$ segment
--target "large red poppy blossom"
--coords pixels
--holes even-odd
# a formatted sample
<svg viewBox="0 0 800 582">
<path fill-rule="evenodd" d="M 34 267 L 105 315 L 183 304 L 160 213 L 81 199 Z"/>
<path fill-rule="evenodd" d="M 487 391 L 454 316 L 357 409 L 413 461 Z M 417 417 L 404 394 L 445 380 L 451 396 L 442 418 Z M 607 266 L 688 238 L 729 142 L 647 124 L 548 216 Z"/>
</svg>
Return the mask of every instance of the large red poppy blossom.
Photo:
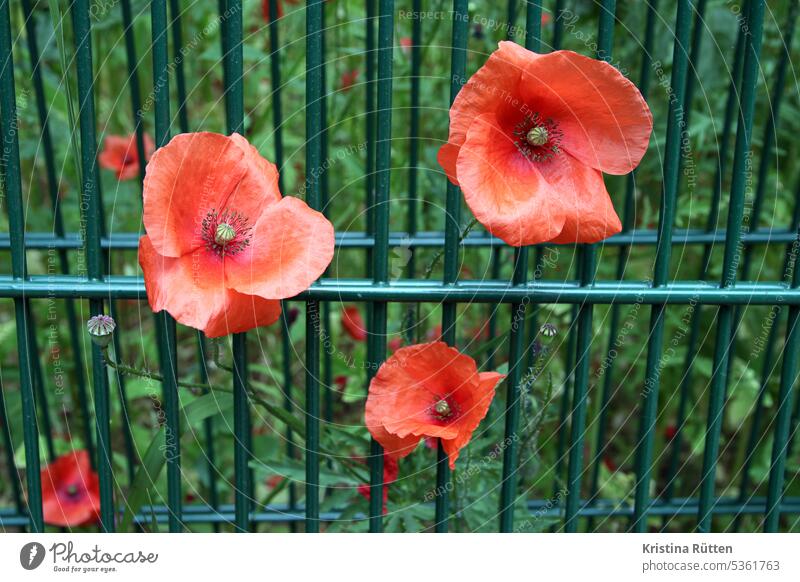
<svg viewBox="0 0 800 582">
<path fill-rule="evenodd" d="M 495 372 L 479 373 L 474 360 L 441 341 L 403 347 L 386 360 L 370 383 L 365 412 L 366 426 L 374 438 L 383 446 L 386 453 L 395 458 L 403 457 L 411 453 L 423 437 L 439 437 L 453 469 L 461 449 L 470 441 L 473 432 L 487 413 L 498 382 L 505 376 Z"/>
<path fill-rule="evenodd" d="M 105 138 L 102 151 L 98 155 L 98 162 L 101 167 L 113 171 L 118 180 L 129 180 L 139 176 L 140 168 L 140 163 L 135 134 L 126 137 L 114 135 L 110 135 Z M 149 160 L 154 150 L 154 143 L 148 134 L 143 135 L 145 155 L 145 161 Z"/>
<path fill-rule="evenodd" d="M 603 182 L 603 173 L 626 174 L 636 167 L 647 149 L 652 128 L 652 114 L 637 88 L 610 64 L 565 50 L 539 55 L 505 40 L 461 90 L 451 107 L 449 140 L 440 150 L 437 158 L 451 181 L 460 186 L 474 215 L 489 231 L 511 245 L 520 246 L 550 241 L 555 243 L 596 242 L 620 231 L 622 227 Z"/>
<path fill-rule="evenodd" d="M 389 485 L 397 480 L 399 473 L 399 467 L 397 459 L 385 453 L 384 452 L 383 467 L 383 513 L 387 514 L 387 508 L 389 489 Z M 370 484 L 359 484 L 357 490 L 365 499 L 370 500 L 371 496 Z"/>
<path fill-rule="evenodd" d="M 280 299 L 289 298 L 306 289 L 325 269 L 332 259 L 334 247 L 333 227 L 327 219 L 297 198 L 283 197 L 278 190 L 278 170 L 239 134 L 225 135 L 204 132 L 178 135 L 156 152 L 148 165 L 144 186 L 144 225 L 147 234 L 140 239 L 139 261 L 143 271 L 149 303 L 155 312 L 166 310 L 180 323 L 203 331 L 210 337 L 217 337 L 273 323 L 280 315 Z"/>
<path fill-rule="evenodd" d="M 351 338 L 357 341 L 364 341 L 367 337 L 367 332 L 364 325 L 363 319 L 358 308 L 354 306 L 347 306 L 342 310 L 341 319 L 342 325 L 344 329 Z"/>
<path fill-rule="evenodd" d="M 47 524 L 64 527 L 75 527 L 95 523 L 99 520 L 100 498 L 98 476 L 92 469 L 87 450 L 76 450 L 59 457 L 41 471 L 42 502 L 44 520 Z"/>
</svg>

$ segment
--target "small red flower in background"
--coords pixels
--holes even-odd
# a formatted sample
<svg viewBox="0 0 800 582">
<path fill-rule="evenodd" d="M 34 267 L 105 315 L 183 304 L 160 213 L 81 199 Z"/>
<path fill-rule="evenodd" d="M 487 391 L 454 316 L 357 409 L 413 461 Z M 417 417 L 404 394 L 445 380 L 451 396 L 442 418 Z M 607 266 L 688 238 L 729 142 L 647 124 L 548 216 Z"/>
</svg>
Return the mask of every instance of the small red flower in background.
<svg viewBox="0 0 800 582">
<path fill-rule="evenodd" d="M 383 513 L 387 514 L 387 506 L 389 489 L 389 485 L 397 480 L 399 473 L 398 461 L 384 452 L 383 465 Z M 371 496 L 370 488 L 370 484 L 360 484 L 357 488 L 359 494 L 361 494 L 365 499 L 370 500 Z"/>
<path fill-rule="evenodd" d="M 671 425 L 666 426 L 664 430 L 664 436 L 666 440 L 670 440 L 674 439 L 678 432 L 677 427 L 673 424 L 669 424 Z"/>
<path fill-rule="evenodd" d="M 430 329 L 426 334 L 426 339 L 432 342 L 441 340 L 442 334 L 442 328 L 441 324 L 437 324 L 434 328 Z"/>
<path fill-rule="evenodd" d="M 548 24 L 552 21 L 552 17 L 550 13 L 545 11 L 543 11 L 541 15 L 541 19 L 540 22 L 542 26 L 544 26 Z"/>
<path fill-rule="evenodd" d="M 358 308 L 354 306 L 347 306 L 342 311 L 341 320 L 343 328 L 351 338 L 357 341 L 363 341 L 367 338 L 367 334 L 362 317 Z"/>
<path fill-rule="evenodd" d="M 42 500 L 44 520 L 47 524 L 65 527 L 73 527 L 95 523 L 99 520 L 100 498 L 98 476 L 92 469 L 87 450 L 77 450 L 60 456 L 41 471 Z"/>
<path fill-rule="evenodd" d="M 607 470 L 612 473 L 616 472 L 618 468 L 617 464 L 615 462 L 611 456 L 607 455 L 603 457 L 603 463 Z"/>
<path fill-rule="evenodd" d="M 389 350 L 393 352 L 397 350 L 402 347 L 403 343 L 403 337 L 395 337 L 388 342 L 388 346 Z"/>
<path fill-rule="evenodd" d="M 282 475 L 273 475 L 265 480 L 265 484 L 268 489 L 274 489 L 283 482 L 284 478 Z"/>
<path fill-rule="evenodd" d="M 621 224 L 604 184 L 603 173 L 625 175 L 638 165 L 648 146 L 652 127 L 652 114 L 637 88 L 610 64 L 563 50 L 540 55 L 505 40 L 460 91 L 450 110 L 449 141 L 439 150 L 438 159 L 452 183 L 459 185 L 474 216 L 492 233 L 514 247 L 552 241 L 556 243 L 596 242 L 621 231 Z"/>
<path fill-rule="evenodd" d="M 270 1 L 268 0 L 262 0 L 262 15 L 265 22 L 267 23 L 271 22 Z M 277 18 L 282 18 L 284 15 L 283 0 L 276 0 L 277 8 Z M 295 5 L 299 3 L 299 0 L 284 0 L 291 5 Z"/>
<path fill-rule="evenodd" d="M 401 49 L 404 54 L 409 54 L 411 50 L 412 46 L 412 39 L 409 37 L 401 37 L 400 40 L 400 45 Z"/>
<path fill-rule="evenodd" d="M 361 72 L 357 69 L 353 69 L 355 70 L 348 71 L 342 74 L 340 80 L 340 87 L 342 91 L 348 91 L 357 81 Z"/>
<path fill-rule="evenodd" d="M 127 137 L 110 135 L 105 138 L 102 151 L 98 155 L 98 164 L 103 168 L 113 171 L 119 180 L 129 180 L 139 176 L 140 168 L 140 163 L 135 134 Z M 148 134 L 143 135 L 145 155 L 145 161 L 149 160 L 154 150 L 154 143 Z"/>
<path fill-rule="evenodd" d="M 208 337 L 217 337 L 274 323 L 281 313 L 280 299 L 292 297 L 304 290 L 325 270 L 333 257 L 334 243 L 333 226 L 322 214 L 311 209 L 300 199 L 280 195 L 277 169 L 239 134 L 225 135 L 202 132 L 177 135 L 165 146 L 157 150 L 148 165 L 144 186 L 144 224 L 147 234 L 140 239 L 139 260 L 144 276 L 148 300 L 154 312 L 166 310 L 180 323 L 204 331 Z"/>
<path fill-rule="evenodd" d="M 344 392 L 346 388 L 348 381 L 348 377 L 344 375 L 339 375 L 334 378 L 334 384 L 340 392 Z"/>
<path fill-rule="evenodd" d="M 472 434 L 486 414 L 495 392 L 495 386 L 505 376 L 495 372 L 479 373 L 474 360 L 441 341 L 403 347 L 386 360 L 370 383 L 365 412 L 366 425 L 371 434 L 384 448 L 386 454 L 398 458 L 408 455 L 424 437 L 439 437 L 453 469 L 461 449 L 470 441 Z"/>
</svg>

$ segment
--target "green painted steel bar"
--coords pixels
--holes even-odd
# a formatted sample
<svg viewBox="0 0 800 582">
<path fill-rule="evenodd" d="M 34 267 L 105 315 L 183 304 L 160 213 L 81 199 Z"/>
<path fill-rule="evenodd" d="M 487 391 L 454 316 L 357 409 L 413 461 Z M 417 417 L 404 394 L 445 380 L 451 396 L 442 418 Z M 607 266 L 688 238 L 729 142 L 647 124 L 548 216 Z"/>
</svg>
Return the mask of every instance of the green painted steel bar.
<svg viewBox="0 0 800 582">
<path fill-rule="evenodd" d="M 775 74 L 771 103 L 771 114 L 767 118 L 762 141 L 762 150 L 756 186 L 756 191 L 749 228 L 755 230 L 760 219 L 766 190 L 767 172 L 771 160 L 773 148 L 776 144 L 780 109 L 784 94 L 787 67 L 790 57 L 800 1 L 794 0 L 791 4 L 783 29 L 785 33 L 783 39 L 784 47 Z M 750 487 L 750 472 L 756 448 L 759 444 L 766 397 L 774 363 L 774 351 L 777 341 L 779 322 L 782 310 L 779 305 L 771 308 L 776 314 L 764 350 L 761 381 L 751 424 L 741 472 L 740 491 L 740 498 L 744 498 Z M 748 281 L 752 260 L 752 250 L 748 247 L 744 249 L 742 278 Z M 800 221 L 800 183 L 796 192 L 791 227 L 797 228 Z M 786 247 L 783 271 L 785 280 L 792 268 L 791 260 L 793 244 Z M 737 309 L 734 318 L 736 330 L 743 314 L 741 309 Z M 733 529 L 738 532 L 742 521 L 741 516 L 737 516 Z"/>
<path fill-rule="evenodd" d="M 748 165 L 755 100 L 757 88 L 765 4 L 764 0 L 751 0 L 747 20 L 747 26 L 739 122 L 737 130 L 728 220 L 728 236 L 725 247 L 721 283 L 723 289 L 732 286 L 736 281 L 739 252 L 740 233 L 737 229 L 742 223 L 744 211 L 744 199 L 749 170 Z M 715 346 L 704 455 L 700 486 L 700 497 L 698 509 L 698 531 L 705 532 L 710 530 L 714 501 L 713 497 L 723 409 L 727 383 L 727 369 L 733 320 L 733 307 L 722 305 L 719 310 L 717 320 L 717 340 Z"/>
<path fill-rule="evenodd" d="M 453 285 L 457 281 L 459 268 L 458 261 L 459 253 L 458 242 L 461 226 L 461 190 L 448 180 L 447 184 L 446 197 L 443 284 L 447 286 Z M 452 34 L 450 102 L 451 106 L 465 81 L 468 28 L 468 2 L 464 0 L 453 0 L 453 27 Z M 437 448 L 436 477 L 437 491 L 441 492 L 435 499 L 435 523 L 434 528 L 437 533 L 447 533 L 450 508 L 449 492 L 450 474 L 447 455 L 440 441 Z M 442 340 L 452 346 L 456 345 L 456 304 L 443 304 L 442 309 Z"/>
<path fill-rule="evenodd" d="M 508 0 L 507 5 L 507 16 L 506 20 L 507 24 L 506 37 L 507 40 L 514 40 L 515 32 L 515 28 L 514 24 L 516 20 L 517 16 L 517 0 Z"/>
<path fill-rule="evenodd" d="M 182 55 L 183 47 L 183 39 L 181 21 L 181 13 L 180 0 L 169 0 L 169 7 L 171 19 L 169 26 L 172 36 L 172 41 L 173 61 L 175 68 L 176 91 L 178 102 L 178 108 L 177 113 L 180 131 L 184 133 L 189 131 L 189 124 L 186 97 L 186 87 L 184 65 L 184 59 Z"/>
<path fill-rule="evenodd" d="M 596 281 L 590 286 L 581 285 L 579 281 L 558 282 L 549 280 L 529 281 L 526 285 L 514 286 L 507 281 L 476 281 L 462 280 L 455 286 L 424 280 L 398 280 L 377 288 L 370 281 L 362 279 L 321 279 L 293 299 L 324 301 L 358 301 L 363 302 L 384 301 L 414 303 L 508 303 L 534 301 L 544 304 L 652 304 L 685 305 L 693 304 L 722 305 L 787 305 L 800 304 L 800 292 L 782 283 L 765 283 L 742 282 L 723 288 L 716 284 L 704 281 L 685 281 L 670 283 L 654 289 L 649 282 L 618 281 Z M 7 275 L 0 275 L 0 298 L 111 298 L 144 300 L 146 293 L 142 278 L 130 276 L 110 276 L 101 282 L 77 276 L 62 276 L 56 283 L 44 276 L 33 276 L 24 282 Z"/>
<path fill-rule="evenodd" d="M 182 518 L 181 468 L 179 405 L 177 381 L 177 346 L 175 321 L 165 310 L 155 315 L 156 329 L 159 347 L 159 358 L 163 382 L 163 390 L 166 440 L 165 447 L 167 478 L 167 501 L 170 512 L 169 521 L 169 532 L 179 532 L 183 529 Z M 167 29 L 168 25 L 166 0 L 152 0 L 151 4 L 154 112 L 155 116 L 155 145 L 159 148 L 164 146 L 169 142 L 171 135 L 171 123 L 169 97 L 169 79 Z"/>
<path fill-rule="evenodd" d="M 56 236 L 63 237 L 65 232 L 61 208 L 52 138 L 48 122 L 47 106 L 40 64 L 40 54 L 38 46 L 36 19 L 33 15 L 29 0 L 21 0 L 22 12 L 25 23 L 28 48 L 37 109 L 41 131 L 41 145 L 44 156 L 49 198 L 53 209 L 53 231 Z M 74 365 L 75 382 L 78 408 L 81 412 L 81 430 L 86 449 L 94 463 L 94 447 L 89 417 L 88 400 L 81 346 L 81 336 L 77 321 L 74 300 L 66 300 L 65 305 L 69 334 Z M 67 249 L 58 249 L 59 266 L 62 274 L 70 274 Z M 39 352 L 35 349 L 34 354 Z"/>
<path fill-rule="evenodd" d="M 135 124 L 136 146 L 139 161 L 146 159 L 144 137 L 144 126 L 142 121 L 141 90 L 139 82 L 138 63 L 133 22 L 133 17 L 130 0 L 122 0 L 120 4 L 121 8 L 128 70 L 128 82 L 130 86 L 130 95 Z M 139 174 L 140 182 L 143 182 L 145 174 L 145 164 L 139 164 Z"/>
<path fill-rule="evenodd" d="M 499 511 L 499 530 L 505 533 L 513 531 L 514 519 L 514 507 L 516 500 L 519 457 L 519 428 L 521 389 L 521 378 L 525 360 L 525 327 L 526 303 L 512 303 L 509 339 L 509 369 L 506 381 L 506 390 L 504 440 L 501 492 Z M 527 49 L 536 52 L 540 50 L 541 20 L 542 7 L 538 1 L 528 1 L 527 5 L 525 43 Z M 528 276 L 528 247 L 516 248 L 513 278 L 513 284 L 517 285 L 526 284 Z"/>
<path fill-rule="evenodd" d="M 28 274 L 25 256 L 25 219 L 22 197 L 22 179 L 20 165 L 16 94 L 14 83 L 14 57 L 12 47 L 10 14 L 7 0 L 1 0 L 0 5 L 0 58 L 2 62 L 0 69 L 0 131 L 2 135 L 4 157 L 3 161 L 4 185 L 3 193 L 7 198 L 11 248 L 11 267 L 13 281 L 24 281 Z M 24 296 L 14 299 L 14 311 L 17 327 L 17 353 L 19 360 L 23 438 L 25 445 L 25 469 L 27 485 L 27 498 L 30 528 L 34 532 L 43 531 L 42 502 L 39 450 L 39 428 L 36 416 L 36 398 L 31 370 L 30 344 L 28 340 L 30 323 L 26 316 L 28 301 Z M 12 453 L 12 462 L 9 466 L 14 467 Z"/>
<path fill-rule="evenodd" d="M 269 39 L 270 47 L 270 69 L 272 92 L 274 162 L 279 170 L 278 181 L 280 192 L 284 189 L 282 170 L 284 161 L 282 132 L 283 128 L 283 122 L 281 92 L 280 37 L 278 22 L 275 17 L 278 12 L 277 4 L 278 0 L 269 0 L 270 4 Z M 288 320 L 289 302 L 284 300 L 281 307 L 281 335 L 284 408 L 291 413 L 293 408 L 292 391 L 291 350 L 291 341 L 290 324 Z M 287 427 L 285 434 L 286 442 L 286 454 L 289 459 L 294 459 L 296 455 L 296 449 L 292 429 Z M 297 487 L 293 481 L 288 485 L 289 507 L 290 511 L 294 511 L 297 504 Z M 291 526 L 293 532 L 297 530 L 294 522 Z"/>
<path fill-rule="evenodd" d="M 394 0 L 379 0 L 377 51 L 377 114 L 375 167 L 376 171 L 376 186 L 374 202 L 374 220 L 376 244 L 373 255 L 373 280 L 376 285 L 383 285 L 389 282 L 388 236 L 389 232 L 392 100 Z M 370 473 L 369 532 L 382 532 L 383 503 L 383 449 L 374 439 L 371 440 L 369 461 Z M 372 318 L 369 332 L 371 372 L 375 371 L 386 358 L 387 302 L 373 302 L 372 307 Z"/>
<path fill-rule="evenodd" d="M 683 439 L 683 432 L 691 390 L 696 349 L 701 331 L 701 307 L 698 303 L 693 309 L 683 375 L 679 388 L 679 400 L 675 425 L 676 433 L 671 441 L 665 487 L 662 496 L 667 500 L 672 499 L 676 485 Z M 744 45 L 745 37 L 743 29 L 739 27 L 736 43 L 722 130 L 709 215 L 706 225 L 707 232 L 714 231 L 718 222 L 722 189 L 726 170 L 730 139 L 737 104 L 744 56 Z M 698 280 L 706 280 L 711 258 L 714 245 L 707 242 L 704 247 L 698 275 Z M 749 0 L 745 4 L 744 14 L 748 11 Z M 677 238 L 673 234 L 673 242 Z"/>
<path fill-rule="evenodd" d="M 685 112 L 683 107 L 686 93 L 689 57 L 688 49 L 690 34 L 692 5 L 690 0 L 679 0 L 677 7 L 670 98 L 665 145 L 663 186 L 659 224 L 659 239 L 662 243 L 657 246 L 654 270 L 653 287 L 661 287 L 668 281 L 671 251 L 671 239 L 680 176 L 682 140 Z M 643 399 L 636 451 L 636 481 L 634 501 L 634 514 L 631 526 L 633 531 L 641 533 L 647 530 L 648 509 L 651 502 L 649 494 L 653 459 L 654 436 L 661 376 L 664 324 L 666 304 L 652 306 L 644 387 L 642 393 Z"/>
<path fill-rule="evenodd" d="M 26 302 L 26 318 L 31 331 L 29 335 L 29 349 L 32 356 L 31 371 L 41 423 L 41 432 L 44 438 L 48 462 L 52 462 L 56 457 L 53 436 L 53 425 L 50 412 L 50 405 L 42 371 L 41 354 L 36 333 L 37 327 L 31 307 L 31 302 Z"/>
<path fill-rule="evenodd" d="M 739 487 L 739 500 L 745 502 L 752 493 L 750 489 L 751 485 L 750 472 L 756 451 L 761 441 L 765 402 L 776 361 L 775 351 L 779 333 L 781 315 L 784 309 L 779 305 L 773 305 L 770 312 L 774 315 L 767 340 L 764 349 L 764 357 L 762 361 L 762 370 L 759 390 L 757 395 L 755 409 L 753 413 L 741 470 L 742 475 Z M 795 267 L 793 263 L 797 243 L 786 247 L 783 268 L 784 280 L 792 279 L 792 271 Z M 795 202 L 792 221 L 796 229 L 800 228 L 800 179 L 795 192 Z M 738 532 L 741 528 L 743 515 L 739 513 L 734 520 L 733 531 Z M 791 453 L 791 439 L 787 446 L 787 455 Z"/>
<path fill-rule="evenodd" d="M 282 355 L 282 366 L 284 401 L 284 408 L 288 413 L 293 413 L 292 382 L 291 359 L 291 340 L 289 316 L 289 302 L 282 299 L 281 312 L 281 333 Z M 288 426 L 285 433 L 286 445 L 286 454 L 288 459 L 295 459 L 296 455 L 296 447 L 292 429 Z M 297 488 L 293 480 L 288 486 L 288 507 L 290 511 L 295 511 L 297 504 Z M 274 10 L 271 14 L 275 14 Z M 295 531 L 294 526 L 292 530 Z"/>
<path fill-rule="evenodd" d="M 305 405 L 306 427 L 306 532 L 318 533 L 320 524 L 319 448 L 320 416 L 320 316 L 319 301 L 310 298 L 306 303 L 306 399 Z M 320 135 L 321 131 L 321 109 L 322 79 L 320 66 L 323 58 L 321 40 L 322 0 L 307 0 L 306 7 L 306 101 L 305 106 L 306 128 L 306 202 L 313 210 L 321 207 L 321 185 L 319 179 L 322 165 Z"/>
<path fill-rule="evenodd" d="M 0 69 L 0 125 L 4 154 L 4 194 L 7 199 L 12 255 L 11 259 L 13 280 L 23 282 L 27 276 L 25 249 L 24 217 L 18 135 L 17 115 L 9 5 L 8 0 L 0 0 L 0 58 L 2 62 Z M 42 532 L 44 527 L 43 520 L 39 447 L 39 433 L 36 415 L 36 401 L 31 374 L 31 358 L 28 339 L 30 331 L 26 313 L 27 300 L 24 296 L 14 299 L 20 378 L 20 388 L 22 404 L 23 437 L 25 446 L 27 497 L 30 530 L 34 532 Z"/>
<path fill-rule="evenodd" d="M 26 236 L 26 249 L 34 249 L 77 250 L 82 248 L 80 239 L 76 233 L 67 233 L 63 237 L 55 236 L 51 233 L 29 232 Z M 701 245 L 710 246 L 724 242 L 726 233 L 724 229 L 712 230 L 692 229 L 674 229 L 672 239 L 673 246 Z M 401 231 L 391 231 L 390 236 L 390 246 L 408 245 L 412 249 L 424 247 L 429 248 L 441 247 L 444 242 L 443 232 L 420 231 L 413 236 Z M 745 246 L 778 243 L 792 244 L 795 235 L 793 231 L 779 228 L 762 228 L 755 231 L 742 234 L 741 243 Z M 649 229 L 635 229 L 628 232 L 623 232 L 603 241 L 604 246 L 657 245 L 657 231 Z M 336 249 L 368 249 L 374 246 L 374 236 L 364 232 L 335 233 Z M 138 249 L 139 233 L 116 233 L 101 237 L 101 247 L 104 249 L 133 251 Z M 501 240 L 482 233 L 470 233 L 460 242 L 461 246 L 478 248 L 489 247 L 503 244 Z M 10 249 L 10 241 L 8 233 L 0 233 L 0 250 Z M 549 244 L 535 247 L 544 251 L 550 248 L 564 245 Z M 494 279 L 499 279 L 498 275 L 490 275 Z"/>
<path fill-rule="evenodd" d="M 583 445 L 585 437 L 588 393 L 589 387 L 589 368 L 591 356 L 593 304 L 585 303 L 578 306 L 576 340 L 576 364 L 572 402 L 566 500 L 564 528 L 565 532 L 576 532 L 578 527 L 577 511 L 579 506 L 583 468 Z M 609 62 L 613 49 L 613 36 L 616 17 L 616 0 L 603 0 L 600 9 L 596 58 Z M 580 281 L 582 286 L 589 286 L 594 282 L 596 267 L 595 244 L 585 244 L 580 246 Z"/>
<path fill-rule="evenodd" d="M 251 423 L 247 385 L 246 333 L 235 333 L 232 338 L 233 363 L 234 419 L 234 459 L 235 489 L 235 526 L 237 531 L 245 532 L 250 530 L 251 494 L 251 473 L 249 465 L 250 457 Z M 223 24 L 221 33 L 226 51 L 223 55 L 223 64 L 225 76 L 225 102 L 226 124 L 228 134 L 244 132 L 242 13 L 242 0 L 226 0 L 221 6 L 225 8 L 220 16 Z"/>
<path fill-rule="evenodd" d="M 71 7 L 76 50 L 75 56 L 78 84 L 82 176 L 83 180 L 81 206 L 86 227 L 86 262 L 89 280 L 101 281 L 103 277 L 102 252 L 100 241 L 102 226 L 98 171 L 96 161 L 97 146 L 96 137 L 89 4 L 87 0 L 76 0 Z M 98 460 L 97 469 L 99 478 L 101 530 L 110 532 L 115 530 L 115 511 L 113 495 L 113 473 L 110 430 L 110 412 L 108 378 L 103 356 L 99 346 L 92 345 L 92 358 L 96 433 Z M 103 299 L 91 299 L 90 312 L 94 315 L 103 312 Z"/>
<path fill-rule="evenodd" d="M 613 305 L 610 312 L 608 341 L 605 360 L 608 364 L 604 376 L 597 423 L 597 429 L 590 481 L 590 499 L 594 499 L 599 490 L 600 467 L 609 443 L 607 436 L 609 405 L 611 400 L 616 359 L 615 355 L 620 323 L 620 306 Z M 644 38 L 642 45 L 642 58 L 640 70 L 638 88 L 644 99 L 648 99 L 652 66 L 652 56 L 655 34 L 655 25 L 658 8 L 658 0 L 651 0 L 647 5 L 647 11 Z M 635 216 L 635 201 L 636 187 L 635 170 L 626 177 L 626 188 L 622 222 L 622 232 L 629 232 L 633 229 Z M 616 268 L 616 280 L 623 280 L 630 254 L 631 246 L 626 244 L 620 248 Z M 587 528 L 591 532 L 594 523 L 590 519 Z"/>
<path fill-rule="evenodd" d="M 376 0 L 365 0 L 366 17 L 365 22 L 366 29 L 365 34 L 365 98 L 366 102 L 365 109 L 366 155 L 365 166 L 366 232 L 374 235 L 374 221 L 373 204 L 375 185 L 375 135 L 376 121 L 375 84 L 376 74 L 375 43 L 376 31 L 375 27 L 376 19 Z M 372 251 L 368 250 L 366 258 L 367 272 L 367 277 L 371 277 L 372 260 L 371 256 Z M 371 318 L 371 308 L 367 316 Z"/>
<path fill-rule="evenodd" d="M 784 346 L 780 385 L 777 401 L 777 412 L 775 424 L 764 525 L 764 532 L 771 533 L 778 531 L 780 516 L 780 504 L 783 497 L 788 443 L 790 438 L 790 428 L 793 394 L 797 379 L 798 359 L 800 352 L 800 307 L 792 306 L 789 310 L 786 338 Z M 800 288 L 800 269 L 795 265 L 792 278 L 792 288 Z M 800 242 L 800 237 L 797 244 L 790 251 L 796 258 Z"/>
</svg>

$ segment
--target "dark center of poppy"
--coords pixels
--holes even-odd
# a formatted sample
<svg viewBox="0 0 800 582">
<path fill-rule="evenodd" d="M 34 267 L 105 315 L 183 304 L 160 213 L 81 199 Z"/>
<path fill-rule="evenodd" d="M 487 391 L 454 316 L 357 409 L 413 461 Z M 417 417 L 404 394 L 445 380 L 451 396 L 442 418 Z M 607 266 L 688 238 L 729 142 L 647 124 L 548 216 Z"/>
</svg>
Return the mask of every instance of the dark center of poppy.
<svg viewBox="0 0 800 582">
<path fill-rule="evenodd" d="M 444 419 L 448 418 L 452 415 L 453 411 L 450 405 L 447 400 L 441 399 L 434 404 L 433 411 L 440 419 Z"/>
<path fill-rule="evenodd" d="M 202 237 L 207 249 L 221 257 L 226 255 L 231 256 L 237 254 L 250 244 L 250 229 L 249 222 L 245 216 L 235 211 L 225 210 L 220 213 L 212 209 L 203 220 L 201 225 Z"/>
<path fill-rule="evenodd" d="M 71 497 L 75 497 L 78 493 L 78 489 L 77 485 L 73 484 L 67 486 L 66 491 L 67 495 Z"/>
<path fill-rule="evenodd" d="M 525 116 L 521 121 L 517 123 L 513 131 L 516 148 L 529 160 L 535 162 L 542 162 L 550 159 L 560 152 L 560 142 L 563 135 L 556 122 L 549 118 L 545 119 L 538 113 L 533 113 Z"/>
</svg>

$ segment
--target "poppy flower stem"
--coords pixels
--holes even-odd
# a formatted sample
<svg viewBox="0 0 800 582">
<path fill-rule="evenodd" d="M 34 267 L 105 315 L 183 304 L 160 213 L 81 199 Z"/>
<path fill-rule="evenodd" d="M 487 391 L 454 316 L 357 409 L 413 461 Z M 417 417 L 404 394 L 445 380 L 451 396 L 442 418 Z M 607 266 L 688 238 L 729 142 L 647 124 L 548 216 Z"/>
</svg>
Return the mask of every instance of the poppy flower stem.
<svg viewBox="0 0 800 582">
<path fill-rule="evenodd" d="M 444 249 L 440 249 L 431 260 L 426 267 L 424 274 L 424 279 L 429 279 L 432 275 L 433 271 L 440 261 L 444 254 Z M 458 239 L 457 246 L 459 246 L 472 229 L 478 222 L 476 218 L 473 218 L 462 230 Z"/>
<path fill-rule="evenodd" d="M 160 382 L 164 381 L 163 376 L 156 373 L 115 362 L 106 347 L 102 350 L 104 358 L 109 367 L 117 371 L 123 375 L 130 375 L 144 378 Z M 187 382 L 183 381 L 178 381 L 178 386 L 189 388 L 210 388 L 208 384 Z"/>
</svg>

